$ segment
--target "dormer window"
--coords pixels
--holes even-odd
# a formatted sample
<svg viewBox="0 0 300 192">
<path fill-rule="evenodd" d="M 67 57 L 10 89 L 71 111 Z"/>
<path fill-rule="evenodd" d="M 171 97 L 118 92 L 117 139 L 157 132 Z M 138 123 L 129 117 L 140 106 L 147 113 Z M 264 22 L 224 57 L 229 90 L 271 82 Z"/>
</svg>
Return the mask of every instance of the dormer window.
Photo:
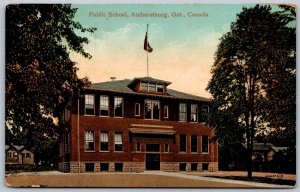
<svg viewBox="0 0 300 192">
<path fill-rule="evenodd" d="M 144 82 L 141 82 L 141 90 L 144 91 L 148 91 L 148 83 Z"/>
<path fill-rule="evenodd" d="M 163 85 L 161 84 L 157 84 L 156 89 L 157 92 L 162 93 L 164 92 Z"/>
<path fill-rule="evenodd" d="M 152 83 L 149 83 L 149 92 L 155 92 L 156 90 L 156 84 Z"/>
<path fill-rule="evenodd" d="M 164 93 L 164 88 L 163 84 L 152 83 L 146 82 L 141 82 L 141 86 L 140 86 L 141 88 L 140 89 L 141 91 L 150 92 Z"/>
</svg>

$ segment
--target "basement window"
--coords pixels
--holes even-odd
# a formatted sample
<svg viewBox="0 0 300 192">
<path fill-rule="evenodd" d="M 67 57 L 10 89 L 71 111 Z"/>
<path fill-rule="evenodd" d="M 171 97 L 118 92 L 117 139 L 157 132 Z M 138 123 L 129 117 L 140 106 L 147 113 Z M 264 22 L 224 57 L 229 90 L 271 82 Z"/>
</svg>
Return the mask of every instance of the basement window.
<svg viewBox="0 0 300 192">
<path fill-rule="evenodd" d="M 94 172 L 94 163 L 85 163 L 85 171 L 88 172 Z"/>
<path fill-rule="evenodd" d="M 186 163 L 180 163 L 180 167 L 179 165 L 180 171 L 186 171 Z"/>
<path fill-rule="evenodd" d="M 123 163 L 115 163 L 115 172 L 123 172 Z"/>
<path fill-rule="evenodd" d="M 100 163 L 100 171 L 103 172 L 108 172 L 109 170 L 109 163 Z"/>
</svg>

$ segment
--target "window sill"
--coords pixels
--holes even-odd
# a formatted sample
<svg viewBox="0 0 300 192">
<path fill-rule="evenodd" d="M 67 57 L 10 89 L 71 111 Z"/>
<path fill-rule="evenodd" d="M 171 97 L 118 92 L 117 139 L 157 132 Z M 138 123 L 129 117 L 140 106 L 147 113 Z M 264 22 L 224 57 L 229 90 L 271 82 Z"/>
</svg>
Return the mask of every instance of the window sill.
<svg viewBox="0 0 300 192">
<path fill-rule="evenodd" d="M 180 120 L 177 122 L 183 123 L 187 123 L 187 121 L 180 121 Z"/>
<path fill-rule="evenodd" d="M 112 116 L 115 118 L 124 118 L 124 117 Z"/>
<path fill-rule="evenodd" d="M 125 151 L 113 151 L 116 153 L 123 153 Z"/>
<path fill-rule="evenodd" d="M 100 116 L 98 117 L 111 117 L 109 115 L 107 116 L 98 115 Z"/>
<path fill-rule="evenodd" d="M 191 152 L 191 154 L 198 154 L 198 152 Z"/>
<path fill-rule="evenodd" d="M 95 113 L 94 115 L 90 114 L 85 114 L 82 116 L 95 116 Z"/>
<path fill-rule="evenodd" d="M 194 124 L 195 124 L 199 122 L 193 121 L 188 122 Z"/>
<path fill-rule="evenodd" d="M 83 152 L 89 152 L 87 153 L 93 152 L 97 152 L 95 151 L 91 151 L 93 150 L 86 151 L 86 150 Z"/>
<path fill-rule="evenodd" d="M 179 152 L 179 154 L 187 154 L 187 152 Z"/>
<path fill-rule="evenodd" d="M 206 152 L 202 152 L 201 154 L 202 154 L 206 155 L 210 153 Z"/>
<path fill-rule="evenodd" d="M 101 152 L 106 153 L 111 152 L 109 151 L 100 151 L 99 152 L 103 153 Z"/>
</svg>

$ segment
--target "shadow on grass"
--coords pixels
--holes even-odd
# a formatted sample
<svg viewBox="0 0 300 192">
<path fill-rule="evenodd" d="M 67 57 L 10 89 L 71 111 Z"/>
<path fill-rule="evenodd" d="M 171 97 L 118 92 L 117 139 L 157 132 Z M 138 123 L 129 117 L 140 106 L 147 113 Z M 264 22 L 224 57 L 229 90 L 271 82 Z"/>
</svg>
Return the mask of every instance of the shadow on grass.
<svg viewBox="0 0 300 192">
<path fill-rule="evenodd" d="M 284 185 L 295 186 L 296 182 L 297 181 L 291 180 L 280 179 L 276 179 L 265 177 L 253 177 L 252 180 L 248 179 L 248 177 L 240 176 L 204 176 L 207 177 L 219 178 L 226 179 L 238 180 L 245 181 L 251 181 L 261 183 L 275 184 L 280 185 Z"/>
</svg>

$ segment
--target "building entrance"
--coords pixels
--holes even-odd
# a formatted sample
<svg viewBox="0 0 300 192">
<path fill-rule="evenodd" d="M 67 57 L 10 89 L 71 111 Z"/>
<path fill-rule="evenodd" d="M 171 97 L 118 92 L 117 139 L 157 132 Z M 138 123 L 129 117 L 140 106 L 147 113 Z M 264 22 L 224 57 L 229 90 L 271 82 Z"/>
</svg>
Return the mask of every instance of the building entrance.
<svg viewBox="0 0 300 192">
<path fill-rule="evenodd" d="M 160 170 L 160 154 L 146 154 L 146 170 Z"/>
</svg>

